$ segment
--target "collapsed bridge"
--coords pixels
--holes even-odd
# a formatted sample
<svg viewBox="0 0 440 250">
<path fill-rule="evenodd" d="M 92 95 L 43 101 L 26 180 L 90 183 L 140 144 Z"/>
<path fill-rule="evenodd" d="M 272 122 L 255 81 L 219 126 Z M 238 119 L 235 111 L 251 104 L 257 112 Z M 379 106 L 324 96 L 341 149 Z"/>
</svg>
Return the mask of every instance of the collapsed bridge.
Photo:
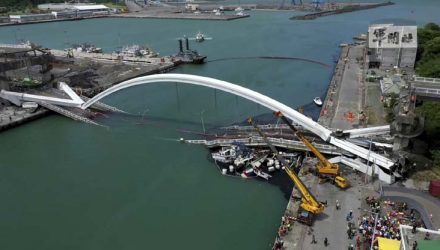
<svg viewBox="0 0 440 250">
<path fill-rule="evenodd" d="M 337 138 L 333 135 L 332 131 L 328 129 L 290 107 L 279 102 L 269 97 L 244 87 L 224 81 L 212 78 L 186 74 L 158 74 L 146 76 L 138 77 L 115 85 L 100 93 L 86 102 L 75 97 L 70 100 L 43 96 L 30 95 L 5 91 L 2 90 L 1 96 L 6 99 L 11 96 L 16 102 L 18 98 L 23 101 L 38 101 L 53 102 L 57 105 L 64 105 L 77 108 L 86 109 L 103 98 L 123 89 L 135 86 L 153 83 L 168 82 L 183 83 L 207 87 L 216 89 L 239 96 L 254 102 L 274 111 L 280 111 L 288 118 L 292 120 L 295 124 L 299 125 L 320 137 L 323 140 L 360 158 L 372 163 L 376 166 L 375 171 L 379 176 L 379 179 L 388 183 L 392 183 L 392 169 L 394 162 L 387 158 L 381 155 L 363 148 L 345 140 Z M 359 160 L 346 165 L 348 165 L 364 173 L 373 174 L 369 166 Z"/>
</svg>

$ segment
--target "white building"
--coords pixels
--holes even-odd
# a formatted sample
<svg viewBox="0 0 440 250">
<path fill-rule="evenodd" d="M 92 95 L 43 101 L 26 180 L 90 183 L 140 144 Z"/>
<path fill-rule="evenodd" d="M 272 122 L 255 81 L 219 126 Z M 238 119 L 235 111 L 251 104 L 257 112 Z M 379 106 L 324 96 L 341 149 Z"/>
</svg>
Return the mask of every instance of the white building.
<svg viewBox="0 0 440 250">
<path fill-rule="evenodd" d="M 368 57 L 369 67 L 373 67 L 384 68 L 384 69 L 397 67 L 402 68 L 408 68 L 413 69 L 414 67 L 417 50 L 417 26 L 396 26 L 392 24 L 377 24 L 369 26 L 368 34 Z"/>
<path fill-rule="evenodd" d="M 35 14 L 31 15 L 11 15 L 9 16 L 10 22 L 17 23 L 31 22 L 34 21 L 50 20 L 55 18 L 53 14 Z"/>
<path fill-rule="evenodd" d="M 104 5 L 75 5 L 72 7 L 72 11 L 73 10 L 81 12 L 84 12 L 91 11 L 95 13 L 98 12 L 107 12 L 107 14 L 110 10 L 109 8 Z"/>
<path fill-rule="evenodd" d="M 42 4 L 38 5 L 38 9 L 42 10 L 53 11 L 74 11 L 85 12 L 89 11 L 96 12 L 109 12 L 110 9 L 106 6 L 101 4 L 97 5 L 98 4 L 76 4 L 62 3 L 58 4 L 56 3 L 53 3 L 49 4 Z"/>
</svg>

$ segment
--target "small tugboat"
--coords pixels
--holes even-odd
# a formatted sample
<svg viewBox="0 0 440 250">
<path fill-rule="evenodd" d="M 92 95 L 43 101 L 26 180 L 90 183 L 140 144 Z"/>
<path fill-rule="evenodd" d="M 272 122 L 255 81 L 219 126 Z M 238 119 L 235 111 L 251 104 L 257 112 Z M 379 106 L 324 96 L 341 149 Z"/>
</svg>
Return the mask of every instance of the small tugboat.
<svg viewBox="0 0 440 250">
<path fill-rule="evenodd" d="M 181 39 L 177 40 L 179 41 L 179 52 L 173 56 L 175 58 L 180 60 L 184 63 L 201 64 L 203 64 L 206 57 L 201 55 L 195 50 L 190 50 L 189 47 L 189 42 L 187 37 L 185 37 L 185 44 L 186 50 L 183 50 L 183 43 Z"/>
<path fill-rule="evenodd" d="M 203 42 L 205 39 L 205 35 L 203 33 L 199 32 L 197 33 L 195 38 L 196 42 Z"/>
<path fill-rule="evenodd" d="M 320 97 L 315 97 L 313 100 L 316 105 L 318 106 L 322 106 L 323 103 Z"/>
</svg>

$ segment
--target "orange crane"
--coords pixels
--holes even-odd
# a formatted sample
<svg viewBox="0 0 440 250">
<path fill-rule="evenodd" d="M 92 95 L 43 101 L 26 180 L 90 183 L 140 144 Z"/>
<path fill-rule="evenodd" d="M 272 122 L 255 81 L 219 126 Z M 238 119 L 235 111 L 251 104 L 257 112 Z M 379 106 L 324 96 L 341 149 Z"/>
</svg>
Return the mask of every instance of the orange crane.
<svg viewBox="0 0 440 250">
<path fill-rule="evenodd" d="M 253 122 L 252 118 L 249 118 L 248 121 L 256 130 L 263 139 L 283 167 L 284 170 L 288 175 L 294 183 L 296 188 L 301 194 L 301 201 L 300 208 L 298 212 L 298 217 L 295 219 L 308 225 L 312 225 L 314 216 L 323 212 L 324 208 L 324 204 L 318 201 L 310 192 L 301 180 L 296 174 L 289 166 L 283 157 L 279 153 L 277 149 L 272 144 L 258 126 Z"/>
<path fill-rule="evenodd" d="M 287 124 L 294 133 L 310 150 L 318 159 L 317 168 L 317 173 L 320 178 L 327 179 L 331 180 L 333 184 L 343 189 L 347 188 L 349 185 L 345 178 L 340 175 L 340 170 L 338 165 L 330 162 L 326 159 L 312 143 L 308 141 L 306 137 L 293 126 L 284 115 L 280 112 L 274 112 L 275 116 L 279 117 L 283 122 Z"/>
</svg>

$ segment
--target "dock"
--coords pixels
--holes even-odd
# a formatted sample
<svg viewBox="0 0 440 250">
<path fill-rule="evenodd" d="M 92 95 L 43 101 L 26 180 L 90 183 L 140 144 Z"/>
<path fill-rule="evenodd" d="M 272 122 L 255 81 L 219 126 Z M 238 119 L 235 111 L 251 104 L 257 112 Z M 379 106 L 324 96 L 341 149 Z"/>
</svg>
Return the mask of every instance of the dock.
<svg viewBox="0 0 440 250">
<path fill-rule="evenodd" d="M 394 3 L 390 1 L 388 2 L 381 3 L 375 4 L 368 3 L 360 4 L 362 3 L 356 4 L 339 4 L 339 8 L 329 9 L 304 15 L 294 16 L 289 19 L 294 20 L 312 20 L 321 17 L 346 13 L 357 11 L 366 10 L 385 6 L 394 5 Z"/>
<path fill-rule="evenodd" d="M 74 50 L 71 50 L 74 58 L 85 59 L 90 59 L 96 61 L 100 61 L 110 63 L 115 63 L 138 64 L 153 65 L 158 66 L 158 70 L 165 70 L 176 65 L 180 64 L 179 60 L 172 57 L 133 57 L 121 56 L 117 54 L 113 53 L 112 54 L 106 53 L 90 53 L 82 52 Z M 51 49 L 50 51 L 54 56 L 66 58 L 68 57 L 68 51 L 62 50 Z"/>
<path fill-rule="evenodd" d="M 139 13 L 135 13 L 119 14 L 113 15 L 110 17 L 119 18 L 135 18 L 158 19 L 177 19 L 198 20 L 202 20 L 223 21 L 227 21 L 240 19 L 250 17 L 250 14 L 246 14 L 241 16 L 235 15 L 215 15 L 212 13 L 199 13 L 199 14 L 187 12 L 176 12 L 178 13 L 170 12 L 163 13 L 147 12 L 141 12 Z"/>
<path fill-rule="evenodd" d="M 45 117 L 50 114 L 50 111 L 46 109 L 23 109 L 19 107 L 11 106 L 0 106 L 0 132 L 3 131 L 14 128 L 21 125 L 35 120 L 40 118 Z"/>
<path fill-rule="evenodd" d="M 87 101 L 92 96 L 118 83 L 140 76 L 165 72 L 169 71 L 181 63 L 179 59 L 169 56 L 165 57 L 149 56 L 137 57 L 117 54 L 87 53 L 75 50 L 67 50 L 45 49 L 32 44 L 10 45 L 12 44 L 0 44 L 0 53 L 3 59 L 0 65 L 0 70 L 6 77 L 10 77 L 9 72 L 14 72 L 9 84 L 4 90 L 26 94 L 38 95 L 69 100 L 72 96 L 81 101 Z M 30 101 L 31 106 L 24 108 L 21 102 L 16 102 L 12 101 L 16 106 L 6 102 L 0 105 L 0 131 L 18 126 L 54 112 L 75 120 L 95 125 L 100 125 L 92 120 L 99 112 L 114 112 L 125 113 L 123 111 L 111 106 L 99 102 L 90 107 L 94 110 L 86 110 L 70 107 L 63 107 L 59 105 L 41 100 Z M 55 81 L 59 83 L 60 89 L 53 88 L 51 84 Z M 51 74 L 58 76 L 51 80 L 47 77 Z M 39 65 L 40 69 L 28 68 L 34 65 Z M 66 87 L 68 85 L 74 86 L 73 89 Z M 56 65 L 50 68 L 49 64 Z M 31 79 L 24 83 L 26 78 Z"/>
</svg>

